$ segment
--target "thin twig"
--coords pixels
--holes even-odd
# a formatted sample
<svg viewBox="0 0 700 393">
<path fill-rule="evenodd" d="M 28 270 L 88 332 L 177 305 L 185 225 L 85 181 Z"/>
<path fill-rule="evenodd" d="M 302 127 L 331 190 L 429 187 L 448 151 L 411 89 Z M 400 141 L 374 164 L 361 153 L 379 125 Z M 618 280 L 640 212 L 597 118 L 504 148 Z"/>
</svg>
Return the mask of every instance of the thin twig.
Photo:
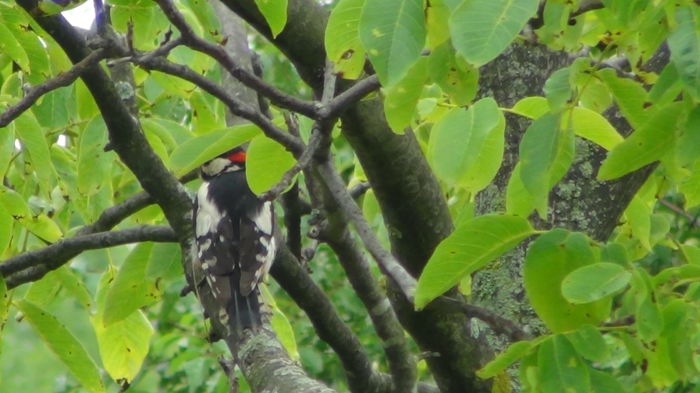
<svg viewBox="0 0 700 393">
<path fill-rule="evenodd" d="M 590 1 L 582 3 L 578 9 L 572 12 L 569 16 L 570 20 L 575 18 L 587 12 L 595 10 L 604 8 L 605 7 L 603 3 L 599 1 Z"/>
<path fill-rule="evenodd" d="M 334 98 L 327 106 L 328 113 L 328 117 L 334 117 L 340 114 L 344 110 L 377 89 L 381 86 L 376 75 L 373 75 L 360 81 Z"/>
<path fill-rule="evenodd" d="M 64 239 L 41 249 L 27 252 L 7 260 L 0 265 L 0 275 L 8 277 L 7 281 L 8 287 L 13 287 L 30 280 L 39 277 L 56 268 L 55 265 L 61 266 L 65 263 L 67 255 L 76 255 L 83 251 L 109 247 L 137 242 L 151 241 L 158 242 L 176 242 L 175 232 L 169 226 L 141 226 L 117 231 L 95 233 Z"/>
<path fill-rule="evenodd" d="M 7 125 L 29 108 L 42 96 L 58 88 L 68 86 L 72 83 L 84 72 L 94 64 L 105 58 L 105 50 L 96 50 L 70 68 L 68 71 L 61 73 L 55 77 L 35 86 L 31 87 L 20 101 L 6 109 L 0 116 L 0 128 L 7 126 Z"/>
<path fill-rule="evenodd" d="M 691 228 L 697 225 L 700 218 L 699 216 L 694 216 L 676 205 L 664 199 L 658 199 L 659 203 L 663 205 L 674 212 L 684 217 L 689 220 L 689 225 Z"/>
<path fill-rule="evenodd" d="M 466 303 L 463 301 L 454 299 L 447 296 L 442 296 L 433 301 L 439 306 L 443 306 L 454 311 L 463 313 L 468 317 L 478 319 L 486 323 L 495 333 L 504 335 L 514 342 L 517 341 L 530 339 L 533 337 L 523 330 L 512 321 L 499 315 L 493 311 L 485 308 Z"/>
<path fill-rule="evenodd" d="M 246 119 L 261 128 L 265 135 L 278 142 L 294 154 L 301 154 L 304 148 L 304 145 L 299 138 L 285 132 L 279 128 L 271 121 L 258 111 L 236 99 L 223 90 L 220 86 L 186 66 L 170 62 L 161 57 L 146 59 L 142 57 L 135 57 L 131 60 L 136 64 L 147 69 L 159 71 L 179 77 L 196 85 L 216 97 L 228 106 L 229 110 L 235 115 Z"/>
<path fill-rule="evenodd" d="M 382 247 L 371 228 L 363 216 L 359 208 L 346 189 L 344 183 L 330 161 L 326 161 L 316 166 L 327 187 L 335 199 L 345 219 L 352 223 L 366 247 L 377 263 L 387 276 L 394 280 L 401 289 L 404 296 L 412 302 L 415 293 L 416 281 L 395 258 L 394 256 Z"/>
<path fill-rule="evenodd" d="M 196 35 L 183 16 L 177 9 L 171 0 L 155 0 L 159 5 L 168 19 L 181 33 L 185 44 L 192 49 L 206 54 L 217 60 L 233 77 L 239 80 L 248 87 L 260 93 L 266 97 L 277 106 L 297 112 L 311 118 L 316 118 L 316 109 L 314 103 L 302 100 L 282 92 L 265 82 L 254 74 L 238 64 L 229 54 L 223 46 L 212 43 Z"/>
</svg>

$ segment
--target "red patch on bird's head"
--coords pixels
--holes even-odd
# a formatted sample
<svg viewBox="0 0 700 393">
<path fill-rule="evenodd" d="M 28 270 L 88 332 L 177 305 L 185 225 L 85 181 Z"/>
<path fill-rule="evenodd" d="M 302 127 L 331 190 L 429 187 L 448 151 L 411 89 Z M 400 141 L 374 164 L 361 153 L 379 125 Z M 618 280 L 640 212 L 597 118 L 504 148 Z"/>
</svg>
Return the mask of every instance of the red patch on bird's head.
<svg viewBox="0 0 700 393">
<path fill-rule="evenodd" d="M 246 152 L 242 151 L 237 151 L 227 156 L 227 157 L 230 161 L 235 163 L 240 164 L 244 163 L 246 159 Z"/>
</svg>

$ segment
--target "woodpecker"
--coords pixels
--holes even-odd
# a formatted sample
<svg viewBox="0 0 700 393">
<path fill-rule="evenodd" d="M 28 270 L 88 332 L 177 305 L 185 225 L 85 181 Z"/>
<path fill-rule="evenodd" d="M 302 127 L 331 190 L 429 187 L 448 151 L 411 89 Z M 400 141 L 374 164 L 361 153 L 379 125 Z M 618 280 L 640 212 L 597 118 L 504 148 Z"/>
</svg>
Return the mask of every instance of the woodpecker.
<svg viewBox="0 0 700 393">
<path fill-rule="evenodd" d="M 199 170 L 203 182 L 198 191 L 194 203 L 194 224 L 198 259 L 203 269 L 206 280 L 219 307 L 219 319 L 233 332 L 245 328 L 255 328 L 261 326 L 259 283 L 269 271 L 276 252 L 276 243 L 273 235 L 274 223 L 273 204 L 269 201 L 260 201 L 248 186 L 245 173 L 246 153 L 241 147 L 237 147 L 205 163 Z"/>
</svg>

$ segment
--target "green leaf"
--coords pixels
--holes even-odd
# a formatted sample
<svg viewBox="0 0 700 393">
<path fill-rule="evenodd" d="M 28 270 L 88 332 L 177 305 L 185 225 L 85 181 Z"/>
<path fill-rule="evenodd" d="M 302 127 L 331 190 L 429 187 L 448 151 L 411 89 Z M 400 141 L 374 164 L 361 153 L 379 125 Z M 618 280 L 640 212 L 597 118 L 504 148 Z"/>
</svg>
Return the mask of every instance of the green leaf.
<svg viewBox="0 0 700 393">
<path fill-rule="evenodd" d="M 426 35 L 424 14 L 422 0 L 366 0 L 360 17 L 359 30 L 360 38 L 383 86 L 390 87 L 401 80 L 406 74 L 409 69 L 418 59 L 424 46 Z"/>
<path fill-rule="evenodd" d="M 82 306 L 89 310 L 93 303 L 91 294 L 87 289 L 81 277 L 79 277 L 77 273 L 67 266 L 63 266 L 55 271 L 58 279 L 64 289 L 71 293 Z"/>
<path fill-rule="evenodd" d="M 157 285 L 159 279 L 170 279 L 182 277 L 182 267 L 180 263 L 182 259 L 180 246 L 176 243 L 155 243 L 150 256 L 145 273 L 146 280 L 153 280 Z"/>
<path fill-rule="evenodd" d="M 675 17 L 678 24 L 668 37 L 668 43 L 671 53 L 671 61 L 675 66 L 686 89 L 693 97 L 696 100 L 700 99 L 700 37 L 697 30 L 698 26 L 694 10 L 688 6 L 676 8 Z"/>
<path fill-rule="evenodd" d="M 600 114 L 589 109 L 581 107 L 574 107 L 571 111 L 567 112 L 563 117 L 562 127 L 571 127 L 576 135 L 587 139 L 603 147 L 607 150 L 611 150 L 625 140 L 610 123 Z"/>
<path fill-rule="evenodd" d="M 345 79 L 357 79 L 362 72 L 365 62 L 365 51 L 359 36 L 358 27 L 363 6 L 365 0 L 340 0 L 335 6 L 330 14 L 326 28 L 325 37 L 324 41 L 327 55 L 330 60 L 335 63 L 335 71 L 339 73 L 339 76 Z"/>
<path fill-rule="evenodd" d="M 545 83 L 544 88 L 545 95 L 547 99 L 549 107 L 556 111 L 561 109 L 571 100 L 572 90 L 570 79 L 571 79 L 571 70 L 569 67 L 565 67 L 556 71 L 549 77 Z"/>
<path fill-rule="evenodd" d="M 696 375 L 698 371 L 694 361 L 694 348 L 688 344 L 689 337 L 696 337 L 698 330 L 696 309 L 692 306 L 679 299 L 674 299 L 664 307 L 663 312 L 664 323 L 663 338 L 667 341 L 670 361 L 682 379 L 688 379 Z"/>
<path fill-rule="evenodd" d="M 423 90 L 425 82 L 427 78 L 427 59 L 421 57 L 412 67 L 403 79 L 391 87 L 385 90 L 384 110 L 387 121 L 392 130 L 397 133 L 403 134 L 406 128 L 410 127 L 416 110 L 416 106 Z"/>
<path fill-rule="evenodd" d="M 125 318 L 108 326 L 103 324 L 99 314 L 92 318 L 101 357 L 105 369 L 114 381 L 130 383 L 137 375 L 149 350 L 149 344 L 154 331 L 146 316 L 139 310 L 135 310 Z"/>
<path fill-rule="evenodd" d="M 21 142 L 24 150 L 28 153 L 32 164 L 32 168 L 36 173 L 42 188 L 47 195 L 50 192 L 52 183 L 57 176 L 52 162 L 50 158 L 49 146 L 40 125 L 32 112 L 27 111 L 14 120 L 16 135 Z"/>
<path fill-rule="evenodd" d="M 292 155 L 280 144 L 264 135 L 259 135 L 252 140 L 248 148 L 246 162 L 246 178 L 251 189 L 255 193 L 259 195 L 269 190 L 279 182 L 283 176 L 285 172 L 293 167 L 296 161 Z"/>
<path fill-rule="evenodd" d="M 572 332 L 566 334 L 566 338 L 570 341 L 580 355 L 589 360 L 596 362 L 604 362 L 608 357 L 610 352 L 603 336 L 597 328 L 589 324 L 585 324 L 578 329 Z"/>
<path fill-rule="evenodd" d="M 31 69 L 22 67 L 24 71 L 28 71 L 31 82 L 35 84 L 42 82 L 44 78 L 50 76 L 50 68 L 48 56 L 45 47 L 39 39 L 33 28 L 28 28 L 31 24 L 29 17 L 17 4 L 11 5 L 7 3 L 0 3 L 0 21 L 4 22 L 3 25 L 9 29 L 14 36 L 16 42 L 20 44 L 27 56 Z"/>
<path fill-rule="evenodd" d="M 615 293 L 626 287 L 631 278 L 631 274 L 625 270 L 622 266 L 614 263 L 597 263 L 578 268 L 567 275 L 562 282 L 561 288 L 564 298 L 573 304 L 580 304 L 593 302 L 599 300 Z"/>
<path fill-rule="evenodd" d="M 77 170 L 78 174 L 78 191 L 85 196 L 90 196 L 96 194 L 105 183 L 111 169 L 110 164 L 112 160 L 109 153 L 104 151 L 104 148 L 107 143 L 107 130 L 101 115 L 91 120 L 80 135 L 78 153 L 78 166 Z"/>
<path fill-rule="evenodd" d="M 0 187 L 0 204 L 13 218 L 28 230 L 38 237 L 48 242 L 54 242 L 60 239 L 63 235 L 57 224 L 44 214 L 33 215 L 28 205 L 23 197 L 14 191 L 4 187 Z"/>
<path fill-rule="evenodd" d="M 133 249 L 120 268 L 116 277 L 109 287 L 106 296 L 102 322 L 104 327 L 108 327 L 114 323 L 125 319 L 141 307 L 151 304 L 158 300 L 161 295 L 154 282 L 146 280 L 146 270 L 153 247 L 153 242 L 140 243 Z"/>
<path fill-rule="evenodd" d="M 515 215 L 527 218 L 536 206 L 532 195 L 528 192 L 523 183 L 520 174 L 520 163 L 517 163 L 511 174 L 507 187 L 506 196 L 506 212 L 509 214 Z"/>
<path fill-rule="evenodd" d="M 681 128 L 681 132 L 676 145 L 676 153 L 675 155 L 680 166 L 688 166 L 697 161 L 700 156 L 700 107 L 696 107 L 691 110 L 685 123 Z"/>
<path fill-rule="evenodd" d="M 500 167 L 503 154 L 505 121 L 495 101 L 488 97 L 477 102 L 467 110 L 460 108 L 453 109 L 442 117 L 433 127 L 429 140 L 428 155 L 432 163 L 437 176 L 449 185 L 461 187 L 475 193 L 490 183 Z"/>
<path fill-rule="evenodd" d="M 624 212 L 624 215 L 634 236 L 646 250 L 651 250 L 650 236 L 651 230 L 651 221 L 652 207 L 646 203 L 637 195 L 635 195 L 630 202 Z"/>
<path fill-rule="evenodd" d="M 679 185 L 679 191 L 683 193 L 686 201 L 686 207 L 692 207 L 700 205 L 700 160 L 697 160 L 691 169 L 690 175 L 684 182 Z"/>
<path fill-rule="evenodd" d="M 621 393 L 626 391 L 626 390 L 620 381 L 619 381 L 613 376 L 608 373 L 589 368 L 589 372 L 591 384 L 591 393 Z"/>
<path fill-rule="evenodd" d="M 0 133 L 0 176 L 5 176 L 11 162 L 15 148 L 14 144 L 15 138 L 14 128 L 14 124 L 11 124 L 6 127 L 4 127 Z M 4 110 L 4 106 L 0 105 L 0 110 Z"/>
<path fill-rule="evenodd" d="M 50 303 L 55 297 L 60 289 L 61 284 L 57 277 L 57 273 L 52 271 L 48 273 L 38 281 L 33 282 L 24 297 L 24 299 L 39 307 L 43 307 Z"/>
<path fill-rule="evenodd" d="M 418 281 L 415 303 L 416 309 L 420 309 L 433 299 L 439 296 L 461 281 L 464 276 L 468 275 L 481 268 L 497 257 L 508 251 L 533 234 L 534 230 L 526 219 L 517 216 L 497 215 L 485 215 L 473 219 L 458 228 L 439 244 L 425 267 Z"/>
<path fill-rule="evenodd" d="M 530 97 L 526 97 L 521 99 L 511 108 L 511 112 L 515 113 L 522 116 L 527 117 L 531 119 L 536 119 L 549 112 L 549 103 L 545 97 L 535 96 Z"/>
<path fill-rule="evenodd" d="M 34 328 L 49 347 L 60 359 L 83 386 L 93 392 L 105 392 L 100 376 L 99 371 L 94 361 L 73 334 L 51 314 L 37 306 L 25 300 L 20 300 L 15 303 L 19 310 L 24 314 L 25 318 Z"/>
<path fill-rule="evenodd" d="M 0 53 L 3 53 L 7 55 L 21 68 L 26 72 L 30 71 L 29 59 L 22 45 L 16 39 L 9 28 L 2 24 L 0 24 Z"/>
<path fill-rule="evenodd" d="M 485 64 L 500 54 L 514 39 L 537 10 L 538 0 L 501 0 L 479 1 L 468 0 L 463 2 L 453 10 L 449 23 L 454 45 L 458 52 L 468 61 L 477 66 Z"/>
<path fill-rule="evenodd" d="M 611 303 L 609 298 L 592 303 L 577 305 L 568 302 L 562 295 L 560 290 L 563 279 L 571 272 L 578 268 L 596 262 L 596 257 L 589 240 L 584 234 L 559 229 L 555 229 L 540 236 L 530 247 L 524 263 L 524 279 L 525 289 L 532 305 L 537 314 L 553 332 L 564 332 L 576 329 L 585 324 L 596 325 L 608 318 Z"/>
<path fill-rule="evenodd" d="M 635 324 L 639 337 L 646 342 L 651 342 L 657 338 L 661 332 L 664 324 L 663 317 L 658 305 L 648 293 L 640 299 L 638 302 L 635 314 Z"/>
<path fill-rule="evenodd" d="M 6 250 L 9 246 L 12 236 L 13 222 L 13 218 L 10 214 L 4 207 L 4 206 L 0 200 L 0 256 L 4 256 Z"/>
<path fill-rule="evenodd" d="M 676 130 L 685 106 L 681 103 L 673 103 L 655 112 L 649 121 L 613 149 L 601 166 L 598 175 L 598 180 L 609 180 L 617 178 L 642 167 L 659 159 L 674 146 Z"/>
<path fill-rule="evenodd" d="M 491 361 L 481 368 L 476 373 L 479 378 L 486 379 L 493 377 L 510 367 L 511 365 L 525 356 L 535 347 L 535 343 L 532 341 L 519 341 L 512 344 L 504 351 L 499 354 Z"/>
<path fill-rule="evenodd" d="M 647 122 L 650 113 L 646 109 L 650 103 L 647 102 L 648 96 L 646 91 L 641 84 L 630 79 L 617 77 L 615 69 L 604 69 L 596 73 L 606 84 L 610 89 L 622 113 L 629 123 L 636 129 L 644 126 Z"/>
<path fill-rule="evenodd" d="M 255 3 L 269 25 L 273 38 L 277 36 L 285 27 L 287 20 L 287 0 L 255 0 Z"/>
<path fill-rule="evenodd" d="M 589 378 L 588 367 L 577 354 L 574 348 L 564 336 L 560 335 L 555 335 L 552 339 L 544 342 L 540 345 L 538 353 L 538 361 L 540 388 L 542 393 L 560 393 L 564 392 L 571 393 L 588 393 L 590 390 L 590 382 Z"/>
<path fill-rule="evenodd" d="M 10 298 L 4 278 L 0 275 L 0 326 L 4 327 L 8 314 L 9 314 Z M 3 328 L 0 328 L 0 332 L 2 332 Z M 0 339 L 3 338 L 0 334 Z M 0 340 L 0 344 L 2 341 Z"/>
<path fill-rule="evenodd" d="M 207 161 L 225 152 L 250 140 L 261 132 L 258 127 L 250 124 L 244 124 L 228 128 L 209 132 L 195 137 L 182 144 L 171 153 L 170 162 L 171 168 L 176 175 L 181 176 L 198 167 Z"/>
<path fill-rule="evenodd" d="M 520 145 L 520 177 L 526 189 L 533 197 L 535 206 L 541 217 L 547 217 L 548 194 L 552 187 L 565 175 L 573 161 L 574 153 L 574 137 L 571 129 L 560 129 L 560 115 L 548 114 L 535 120 L 527 129 Z"/>
<path fill-rule="evenodd" d="M 446 42 L 431 51 L 429 58 L 428 66 L 429 75 L 448 96 L 456 104 L 460 106 L 467 105 L 473 100 L 477 93 L 479 73 L 478 69 L 468 63 L 460 56 L 456 54 L 450 42 Z"/>
<path fill-rule="evenodd" d="M 448 22 L 450 14 L 450 9 L 447 5 L 445 0 L 431 0 L 426 7 L 426 22 L 428 46 L 431 50 L 439 46 L 450 38 L 449 26 Z"/>
<path fill-rule="evenodd" d="M 260 286 L 261 294 L 264 304 L 268 305 L 272 310 L 272 317 L 270 322 L 275 333 L 291 358 L 296 361 L 299 361 L 300 357 L 298 350 L 294 331 L 291 324 L 284 313 L 279 308 L 276 303 L 274 298 L 265 284 Z"/>
</svg>

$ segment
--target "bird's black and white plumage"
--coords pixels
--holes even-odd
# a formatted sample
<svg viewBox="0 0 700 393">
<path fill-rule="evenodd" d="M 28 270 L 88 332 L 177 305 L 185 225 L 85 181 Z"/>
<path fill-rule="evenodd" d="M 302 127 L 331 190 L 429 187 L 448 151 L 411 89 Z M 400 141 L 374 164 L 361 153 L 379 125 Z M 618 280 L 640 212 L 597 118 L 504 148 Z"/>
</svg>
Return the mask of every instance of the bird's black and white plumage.
<svg viewBox="0 0 700 393">
<path fill-rule="evenodd" d="M 257 286 L 270 269 L 276 250 L 275 239 L 273 235 L 274 223 L 273 203 L 260 201 L 250 189 L 246 181 L 245 168 L 245 151 L 241 148 L 236 148 L 209 161 L 201 167 L 201 175 L 204 181 L 198 190 L 194 205 L 194 224 L 198 259 L 204 271 L 206 280 L 219 307 L 219 319 L 233 330 L 261 325 L 259 290 Z"/>
</svg>

